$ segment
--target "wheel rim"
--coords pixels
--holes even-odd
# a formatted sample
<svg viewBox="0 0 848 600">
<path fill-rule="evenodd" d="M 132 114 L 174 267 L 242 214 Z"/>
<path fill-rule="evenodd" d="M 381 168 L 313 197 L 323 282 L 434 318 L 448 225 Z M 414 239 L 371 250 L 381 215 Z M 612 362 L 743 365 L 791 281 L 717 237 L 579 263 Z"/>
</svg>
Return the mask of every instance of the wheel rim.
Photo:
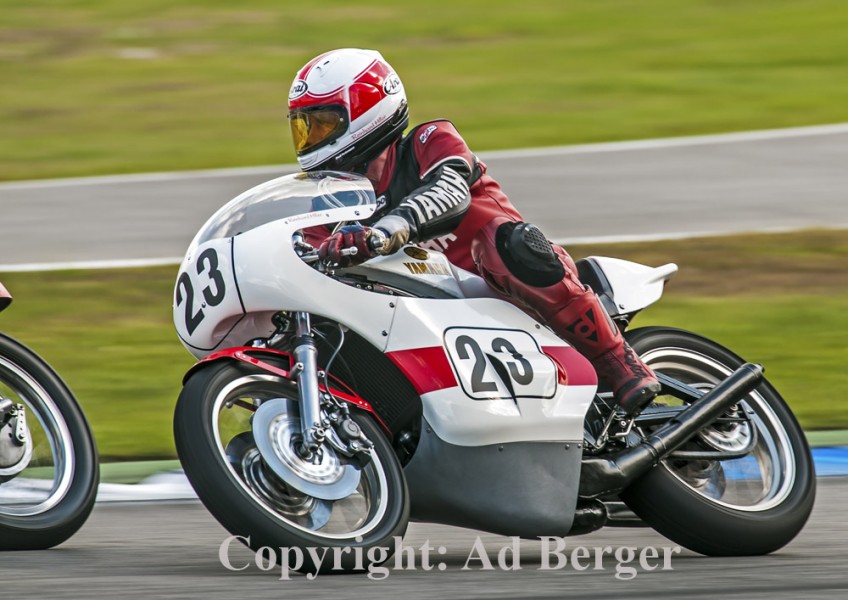
<svg viewBox="0 0 848 600">
<path fill-rule="evenodd" d="M 361 536 L 365 536 L 379 525 L 387 511 L 388 483 L 384 467 L 377 452 L 372 452 L 372 460 L 363 468 L 359 485 L 353 494 L 336 501 L 320 500 L 294 490 L 280 479 L 264 464 L 253 440 L 250 423 L 251 411 L 244 406 L 277 399 L 295 400 L 296 393 L 290 382 L 274 376 L 257 374 L 240 377 L 222 388 L 214 400 L 211 415 L 216 448 L 221 460 L 238 484 L 262 509 L 287 526 L 330 540 L 352 539 Z M 324 452 L 334 452 L 331 448 L 325 447 Z"/>
<path fill-rule="evenodd" d="M 73 480 L 75 465 L 72 436 L 60 410 L 48 392 L 28 373 L 12 360 L 0 355 L 0 396 L 25 407 L 27 424 L 29 429 L 32 447 L 31 456 L 26 468 L 0 485 L 0 515 L 16 517 L 27 517 L 43 513 L 54 507 L 66 496 Z"/>
<path fill-rule="evenodd" d="M 675 477 L 697 493 L 713 503 L 733 509 L 754 512 L 765 511 L 782 503 L 792 490 L 796 475 L 796 463 L 793 449 L 787 434 L 778 416 L 759 392 L 755 390 L 739 402 L 739 408 L 745 411 L 751 427 L 755 427 L 757 439 L 750 453 L 741 458 L 723 461 L 677 461 L 669 458 L 663 461 L 665 468 Z M 658 348 L 642 353 L 642 359 L 652 368 L 702 390 L 709 389 L 732 373 L 733 369 L 716 359 L 692 350 L 677 348 Z M 724 432 L 713 430 L 701 438 L 714 447 L 734 448 L 747 443 L 752 433 L 741 425 L 736 431 Z"/>
</svg>

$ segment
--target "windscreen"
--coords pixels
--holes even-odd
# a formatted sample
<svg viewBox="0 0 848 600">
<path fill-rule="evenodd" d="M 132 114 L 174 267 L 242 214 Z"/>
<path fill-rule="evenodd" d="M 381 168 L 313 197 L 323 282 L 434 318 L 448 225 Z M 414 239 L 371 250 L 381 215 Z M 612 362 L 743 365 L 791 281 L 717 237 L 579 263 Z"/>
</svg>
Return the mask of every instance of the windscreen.
<svg viewBox="0 0 848 600">
<path fill-rule="evenodd" d="M 270 222 L 294 216 L 339 207 L 373 205 L 376 201 L 371 183 L 364 177 L 353 174 L 329 171 L 292 174 L 269 181 L 244 192 L 217 211 L 197 234 L 192 247 L 210 240 L 235 236 Z"/>
</svg>

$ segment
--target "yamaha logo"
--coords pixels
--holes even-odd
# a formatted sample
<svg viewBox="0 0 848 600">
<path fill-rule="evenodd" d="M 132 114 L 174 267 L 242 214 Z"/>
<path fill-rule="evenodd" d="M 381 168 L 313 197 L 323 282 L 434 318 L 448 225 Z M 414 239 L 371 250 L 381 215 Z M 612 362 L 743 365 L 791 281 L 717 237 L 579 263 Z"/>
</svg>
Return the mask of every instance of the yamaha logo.
<svg viewBox="0 0 848 600">
<path fill-rule="evenodd" d="M 298 79 L 294 81 L 291 88 L 288 96 L 290 100 L 295 99 L 303 95 L 307 92 L 308 87 L 306 82 Z"/>
<path fill-rule="evenodd" d="M 401 90 L 402 85 L 400 79 L 395 73 L 391 73 L 387 78 L 384 84 L 384 89 L 385 93 L 390 95 L 397 93 Z"/>
<path fill-rule="evenodd" d="M 430 257 L 427 251 L 421 248 L 414 246 L 408 246 L 404 248 L 404 252 L 409 256 L 418 260 L 426 260 Z"/>
</svg>

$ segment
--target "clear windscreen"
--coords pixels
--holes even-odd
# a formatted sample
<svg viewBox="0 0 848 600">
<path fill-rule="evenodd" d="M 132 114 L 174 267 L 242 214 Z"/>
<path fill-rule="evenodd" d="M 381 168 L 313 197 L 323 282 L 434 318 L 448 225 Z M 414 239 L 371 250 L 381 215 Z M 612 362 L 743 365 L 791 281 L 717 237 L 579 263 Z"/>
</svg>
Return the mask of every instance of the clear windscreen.
<svg viewBox="0 0 848 600">
<path fill-rule="evenodd" d="M 307 173 L 300 173 L 284 176 L 261 184 L 243 193 L 225 205 L 212 216 L 198 233 L 192 245 L 196 246 L 210 240 L 235 236 L 273 221 L 335 208 L 374 205 L 376 200 L 372 186 L 368 179 L 359 175 L 330 171 L 318 171 Z"/>
</svg>

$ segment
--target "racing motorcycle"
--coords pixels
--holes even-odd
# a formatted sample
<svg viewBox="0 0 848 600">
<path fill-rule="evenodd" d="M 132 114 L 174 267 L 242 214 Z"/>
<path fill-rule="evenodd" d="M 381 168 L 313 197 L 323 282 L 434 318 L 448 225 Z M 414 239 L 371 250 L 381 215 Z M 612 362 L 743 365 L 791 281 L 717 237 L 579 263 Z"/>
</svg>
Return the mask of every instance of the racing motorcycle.
<svg viewBox="0 0 848 600">
<path fill-rule="evenodd" d="M 707 555 L 752 555 L 772 552 L 792 540 L 806 522 L 814 501 L 815 479 L 809 447 L 788 406 L 763 376 L 762 367 L 697 334 L 664 326 L 626 330 L 628 342 L 658 374 L 663 393 L 649 406 L 630 418 L 620 411 L 585 357 L 543 325 L 498 296 L 477 275 L 453 266 L 442 253 L 409 244 L 397 253 L 344 269 L 321 261 L 304 235 L 304 228 L 338 226 L 369 219 L 378 208 L 373 190 L 366 178 L 334 171 L 283 176 L 247 191 L 219 209 L 197 233 L 181 265 L 174 292 L 173 318 L 181 342 L 199 361 L 187 372 L 174 416 L 175 442 L 185 473 L 205 506 L 230 532 L 252 548 L 303 549 L 303 572 L 326 569 L 308 554 L 306 548 L 349 549 L 393 548 L 393 536 L 403 536 L 410 518 L 526 538 L 583 534 L 608 525 L 647 524 L 682 546 Z M 637 313 L 658 300 L 677 265 L 652 267 L 607 257 L 579 260 L 580 279 L 594 290 L 623 332 Z M 354 569 L 354 553 L 340 553 L 334 568 Z"/>
<path fill-rule="evenodd" d="M 0 332 L 0 550 L 33 550 L 50 548 L 67 540 L 85 523 L 94 505 L 99 479 L 98 457 L 95 442 L 83 412 L 71 391 L 55 371 L 40 356 L 14 339 Z M 12 295 L 0 283 L 0 311 L 6 309 L 12 301 Z"/>
</svg>

